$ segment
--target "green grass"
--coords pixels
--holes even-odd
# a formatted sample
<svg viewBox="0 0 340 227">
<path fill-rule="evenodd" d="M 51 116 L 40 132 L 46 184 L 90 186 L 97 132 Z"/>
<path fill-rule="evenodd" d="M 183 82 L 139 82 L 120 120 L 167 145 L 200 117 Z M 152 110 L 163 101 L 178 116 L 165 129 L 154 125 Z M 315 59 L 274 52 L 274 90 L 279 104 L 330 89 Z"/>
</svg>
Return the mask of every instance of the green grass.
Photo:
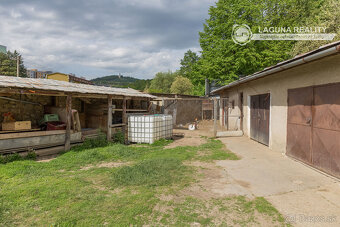
<svg viewBox="0 0 340 227">
<path fill-rule="evenodd" d="M 180 182 L 185 179 L 189 172 L 189 168 L 186 166 L 184 166 L 180 160 L 172 158 L 157 158 L 143 161 L 135 165 L 131 166 L 126 166 L 121 168 L 114 172 L 113 177 L 113 181 L 115 185 L 120 186 L 130 186 L 132 185 L 137 186 L 141 185 L 152 186 L 166 186 L 171 185 L 176 182 Z"/>
<path fill-rule="evenodd" d="M 198 158 L 198 160 L 205 161 L 224 160 L 239 160 L 239 157 L 235 154 L 226 149 L 225 145 L 219 140 L 212 139 L 208 139 L 208 143 L 206 143 L 200 146 L 201 155 Z"/>
<path fill-rule="evenodd" d="M 119 144 L 104 144 L 104 141 L 91 141 L 66 153 L 51 161 L 46 163 L 29 160 L 20 160 L 5 164 L 0 164 L 0 226 L 96 226 L 100 225 L 119 226 L 141 226 L 147 224 L 155 226 L 160 224 L 187 225 L 197 222 L 206 225 L 214 224 L 214 214 L 209 217 L 202 216 L 202 206 L 213 202 L 187 198 L 186 203 L 165 204 L 172 209 L 165 211 L 157 211 L 157 206 L 163 206 L 166 202 L 160 199 L 162 195 L 167 194 L 173 195 L 195 181 L 197 176 L 194 167 L 184 165 L 182 161 L 209 161 L 223 159 L 237 159 L 237 156 L 226 149 L 220 141 L 208 139 L 206 144 L 195 147 L 188 146 L 167 149 L 163 147 L 171 142 L 163 140 L 152 145 L 134 146 L 127 146 Z M 252 202 L 258 211 L 280 222 L 275 209 L 261 199 Z M 129 164 L 115 168 L 97 167 L 101 163 L 111 163 L 123 162 Z M 96 145 L 103 147 L 92 148 Z"/>
</svg>

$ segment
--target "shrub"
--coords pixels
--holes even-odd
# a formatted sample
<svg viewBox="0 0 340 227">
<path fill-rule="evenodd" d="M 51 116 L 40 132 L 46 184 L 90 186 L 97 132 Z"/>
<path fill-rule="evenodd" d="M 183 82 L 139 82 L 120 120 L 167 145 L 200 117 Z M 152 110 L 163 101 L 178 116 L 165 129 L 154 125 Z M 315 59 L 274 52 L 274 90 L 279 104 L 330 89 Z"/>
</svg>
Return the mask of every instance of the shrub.
<svg viewBox="0 0 340 227">
<path fill-rule="evenodd" d="M 25 158 L 25 159 L 30 160 L 36 160 L 37 156 L 36 153 L 32 152 L 29 152 Z"/>
<path fill-rule="evenodd" d="M 124 132 L 118 132 L 113 135 L 113 139 L 114 143 L 124 144 L 125 142 L 125 137 L 123 133 Z"/>
<path fill-rule="evenodd" d="M 21 156 L 18 154 L 2 155 L 0 155 L 0 164 L 4 164 L 9 163 L 14 161 L 29 160 L 35 160 L 37 156 L 36 155 L 34 152 L 30 152 L 25 156 Z"/>
<path fill-rule="evenodd" d="M 23 156 L 22 158 L 19 154 L 9 154 L 11 155 L 0 156 L 0 162 L 1 164 L 5 164 L 11 162 L 21 160 L 23 160 Z"/>
</svg>

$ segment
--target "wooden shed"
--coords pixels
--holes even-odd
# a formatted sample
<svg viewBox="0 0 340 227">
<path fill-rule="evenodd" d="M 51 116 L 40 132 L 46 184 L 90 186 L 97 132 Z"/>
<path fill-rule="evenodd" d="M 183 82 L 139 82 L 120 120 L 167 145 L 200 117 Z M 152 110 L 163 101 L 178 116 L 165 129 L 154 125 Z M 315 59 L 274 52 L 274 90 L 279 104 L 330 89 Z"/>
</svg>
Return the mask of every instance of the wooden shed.
<svg viewBox="0 0 340 227">
<path fill-rule="evenodd" d="M 116 88 L 72 83 L 46 79 L 38 79 L 0 76 L 0 124 L 6 121 L 6 116 L 10 115 L 13 122 L 28 122 L 32 126 L 26 129 L 14 128 L 11 130 L 1 128 L 0 135 L 0 154 L 4 154 L 34 151 L 38 154 L 43 154 L 51 152 L 58 152 L 62 150 L 69 150 L 72 145 L 83 141 L 85 137 L 97 136 L 99 132 L 106 133 L 108 140 L 112 140 L 112 135 L 117 129 L 126 132 L 127 113 L 131 112 L 144 113 L 148 113 L 150 109 L 150 101 L 157 97 L 128 88 Z M 59 121 L 64 123 L 65 128 L 61 130 L 56 130 L 59 128 L 47 129 L 42 127 L 41 122 L 46 114 L 51 114 L 58 115 Z"/>
</svg>

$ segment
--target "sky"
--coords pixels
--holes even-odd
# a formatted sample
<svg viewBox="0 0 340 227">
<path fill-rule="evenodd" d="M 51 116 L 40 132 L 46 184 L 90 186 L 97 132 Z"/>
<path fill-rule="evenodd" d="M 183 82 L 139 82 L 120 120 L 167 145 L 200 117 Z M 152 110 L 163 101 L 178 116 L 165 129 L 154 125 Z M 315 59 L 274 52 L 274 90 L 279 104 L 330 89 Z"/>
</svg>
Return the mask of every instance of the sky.
<svg viewBox="0 0 340 227">
<path fill-rule="evenodd" d="M 215 0 L 0 0 L 0 45 L 4 45 L 11 51 L 17 50 L 22 54 L 26 68 L 36 68 L 40 70 L 48 70 L 66 73 L 74 73 L 78 76 L 83 76 L 89 79 L 115 74 L 119 74 L 144 79 L 151 79 L 157 72 L 170 70 L 174 71 L 180 67 L 180 60 L 188 49 L 199 52 L 199 31 L 203 31 L 203 23 L 208 17 L 209 7 L 215 4 Z"/>
</svg>

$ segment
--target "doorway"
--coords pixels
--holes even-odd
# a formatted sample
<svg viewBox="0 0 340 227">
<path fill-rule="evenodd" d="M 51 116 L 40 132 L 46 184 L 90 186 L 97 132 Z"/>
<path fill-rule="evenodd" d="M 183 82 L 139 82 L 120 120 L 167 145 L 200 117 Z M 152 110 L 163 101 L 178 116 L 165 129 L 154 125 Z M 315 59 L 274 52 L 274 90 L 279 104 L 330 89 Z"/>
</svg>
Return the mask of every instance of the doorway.
<svg viewBox="0 0 340 227">
<path fill-rule="evenodd" d="M 251 104 L 250 115 L 251 119 L 250 120 L 250 135 L 251 139 L 266 145 L 269 146 L 269 130 L 270 108 L 270 95 L 269 93 L 267 94 L 263 94 L 259 95 L 251 96 L 251 100 L 250 106 Z"/>
</svg>

